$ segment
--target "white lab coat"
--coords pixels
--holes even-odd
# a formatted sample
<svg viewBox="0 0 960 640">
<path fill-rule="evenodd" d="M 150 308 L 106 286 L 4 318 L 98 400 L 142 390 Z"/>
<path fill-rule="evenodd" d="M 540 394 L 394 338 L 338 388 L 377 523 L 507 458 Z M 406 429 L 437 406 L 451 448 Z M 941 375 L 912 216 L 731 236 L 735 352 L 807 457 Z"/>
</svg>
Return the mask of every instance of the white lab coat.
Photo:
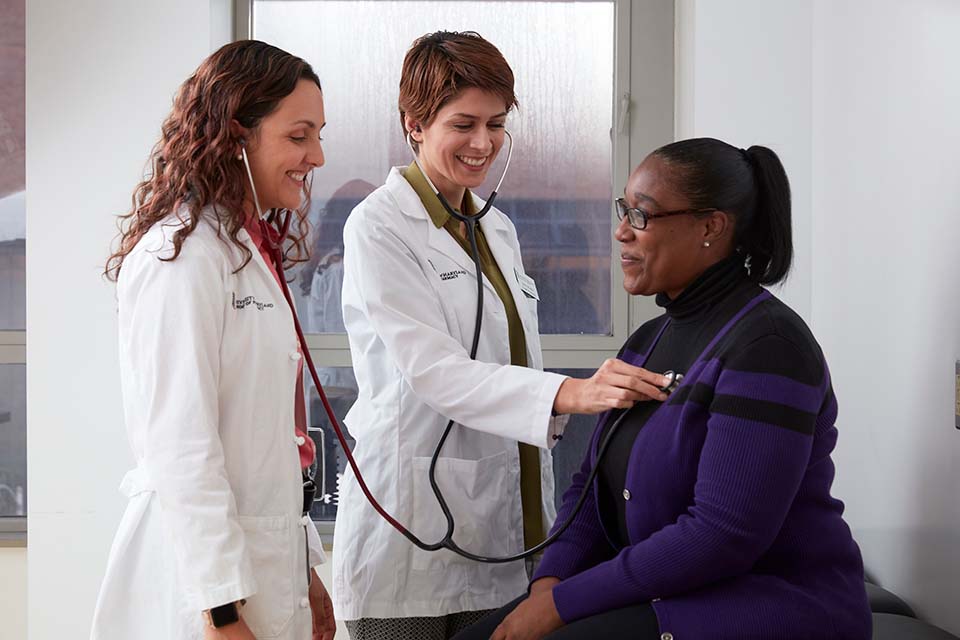
<svg viewBox="0 0 960 640">
<path fill-rule="evenodd" d="M 294 401 L 299 355 L 291 314 L 276 280 L 245 230 L 238 237 L 252 253 L 250 264 L 233 274 L 243 257 L 224 232 L 218 239 L 213 212 L 207 211 L 172 263 L 158 260 L 171 254 L 173 233 L 180 224 L 173 216 L 151 229 L 124 260 L 118 283 L 119 345 L 126 427 L 138 466 L 124 477 L 120 491 L 130 499 L 112 547 L 94 618 L 91 639 L 190 640 L 203 637 L 203 609 L 246 598 L 242 614 L 257 638 L 310 639 L 311 615 L 308 601 L 306 539 L 310 542 L 310 565 L 325 561 L 315 525 L 301 517 L 302 484 L 294 422 Z"/>
<path fill-rule="evenodd" d="M 564 419 L 551 418 L 553 401 L 564 376 L 543 372 L 535 299 L 523 293 L 519 282 L 526 281 L 514 226 L 504 214 L 493 208 L 480 222 L 490 248 L 511 289 L 525 331 L 529 368 L 511 366 L 507 319 L 502 302 L 485 277 L 483 328 L 476 362 L 468 359 L 476 309 L 476 277 L 472 260 L 444 228 L 436 229 L 415 191 L 396 167 L 381 186 L 352 211 L 344 231 L 343 312 L 360 394 L 344 421 L 357 442 L 354 455 L 373 494 L 391 514 L 429 544 L 440 540 L 446 525 L 427 480 L 430 457 L 449 418 L 457 421 L 437 466 L 437 478 L 458 524 L 453 540 L 471 552 L 500 556 L 523 550 L 523 529 L 519 476 L 518 440 L 541 447 L 542 511 L 547 528 L 555 520 L 553 478 L 549 449 L 562 433 Z M 334 608 L 338 619 L 432 616 L 501 606 L 525 591 L 528 582 L 523 561 L 495 565 L 470 562 L 445 550 L 432 553 L 421 551 L 377 515 L 366 501 L 351 470 L 343 477 L 334 540 Z"/>
</svg>

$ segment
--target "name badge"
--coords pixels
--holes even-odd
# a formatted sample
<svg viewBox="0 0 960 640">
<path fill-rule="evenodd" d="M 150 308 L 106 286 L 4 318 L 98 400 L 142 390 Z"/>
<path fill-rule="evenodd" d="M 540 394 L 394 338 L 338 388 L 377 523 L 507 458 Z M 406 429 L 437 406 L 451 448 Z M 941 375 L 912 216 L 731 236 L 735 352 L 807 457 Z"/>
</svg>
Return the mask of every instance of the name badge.
<svg viewBox="0 0 960 640">
<path fill-rule="evenodd" d="M 522 291 L 529 298 L 539 301 L 540 300 L 535 282 L 532 278 L 515 268 L 515 275 Z"/>
</svg>

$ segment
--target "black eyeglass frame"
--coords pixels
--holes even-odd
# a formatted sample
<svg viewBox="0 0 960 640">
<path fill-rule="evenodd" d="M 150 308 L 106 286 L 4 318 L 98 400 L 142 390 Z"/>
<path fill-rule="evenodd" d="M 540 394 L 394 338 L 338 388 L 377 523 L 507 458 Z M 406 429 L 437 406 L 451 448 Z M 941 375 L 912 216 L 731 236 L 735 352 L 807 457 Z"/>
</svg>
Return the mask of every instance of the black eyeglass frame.
<svg viewBox="0 0 960 640">
<path fill-rule="evenodd" d="M 619 197 L 614 200 L 618 220 L 622 221 L 625 216 L 626 216 L 631 227 L 638 230 L 645 230 L 647 226 L 649 219 L 666 217 L 679 215 L 709 213 L 721 210 L 715 207 L 692 209 L 678 210 L 654 213 L 648 212 L 640 208 L 632 208 L 627 205 L 625 198 Z"/>
</svg>

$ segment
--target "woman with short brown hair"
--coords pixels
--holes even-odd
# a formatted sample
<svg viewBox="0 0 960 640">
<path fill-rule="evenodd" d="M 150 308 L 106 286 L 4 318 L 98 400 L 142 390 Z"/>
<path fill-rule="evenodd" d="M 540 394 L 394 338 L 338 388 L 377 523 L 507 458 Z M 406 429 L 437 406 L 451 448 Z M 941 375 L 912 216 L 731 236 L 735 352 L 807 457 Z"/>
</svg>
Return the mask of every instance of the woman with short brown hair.
<svg viewBox="0 0 960 640">
<path fill-rule="evenodd" d="M 481 185 L 506 140 L 507 115 L 516 104 L 512 71 L 496 47 L 474 33 L 435 32 L 416 40 L 404 59 L 399 95 L 400 122 L 417 158 L 408 167 L 393 167 L 385 182 L 351 213 L 344 230 L 343 314 L 359 390 L 358 399 L 344 421 L 357 442 L 353 453 L 373 493 L 394 516 L 421 539 L 431 544 L 443 538 L 446 523 L 429 485 L 428 466 L 449 419 L 456 422 L 436 464 L 436 478 L 456 519 L 455 541 L 470 552 L 492 556 L 515 554 L 540 542 L 555 518 L 550 449 L 562 437 L 564 421 L 558 414 L 595 413 L 661 395 L 662 377 L 618 361 L 607 364 L 590 379 L 578 380 L 542 371 L 535 282 L 525 274 L 514 224 L 495 207 L 479 220 L 476 239 L 485 296 L 476 359 L 469 356 L 477 314 L 477 275 L 464 225 L 446 207 L 474 216 L 485 204 L 470 192 Z M 334 607 L 354 639 L 443 639 L 524 592 L 529 578 L 523 562 L 480 564 L 446 551 L 426 552 L 414 546 L 377 516 L 362 497 L 355 475 L 349 469 L 342 481 L 334 544 Z"/>
</svg>

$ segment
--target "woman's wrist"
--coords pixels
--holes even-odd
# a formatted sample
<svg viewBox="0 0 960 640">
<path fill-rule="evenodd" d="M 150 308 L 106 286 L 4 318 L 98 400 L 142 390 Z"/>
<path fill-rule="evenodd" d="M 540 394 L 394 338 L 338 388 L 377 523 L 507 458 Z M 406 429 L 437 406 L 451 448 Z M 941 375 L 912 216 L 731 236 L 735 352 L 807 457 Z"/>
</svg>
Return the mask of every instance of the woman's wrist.
<svg viewBox="0 0 960 640">
<path fill-rule="evenodd" d="M 551 576 L 547 576 L 538 579 L 531 584 L 530 589 L 530 593 L 537 593 L 541 591 L 551 590 L 555 585 L 561 582 L 559 578 Z"/>
<path fill-rule="evenodd" d="M 554 400 L 553 411 L 554 415 L 562 415 L 575 413 L 577 408 L 576 399 L 580 392 L 580 386 L 585 382 L 582 380 L 568 377 L 560 385 Z"/>
</svg>

